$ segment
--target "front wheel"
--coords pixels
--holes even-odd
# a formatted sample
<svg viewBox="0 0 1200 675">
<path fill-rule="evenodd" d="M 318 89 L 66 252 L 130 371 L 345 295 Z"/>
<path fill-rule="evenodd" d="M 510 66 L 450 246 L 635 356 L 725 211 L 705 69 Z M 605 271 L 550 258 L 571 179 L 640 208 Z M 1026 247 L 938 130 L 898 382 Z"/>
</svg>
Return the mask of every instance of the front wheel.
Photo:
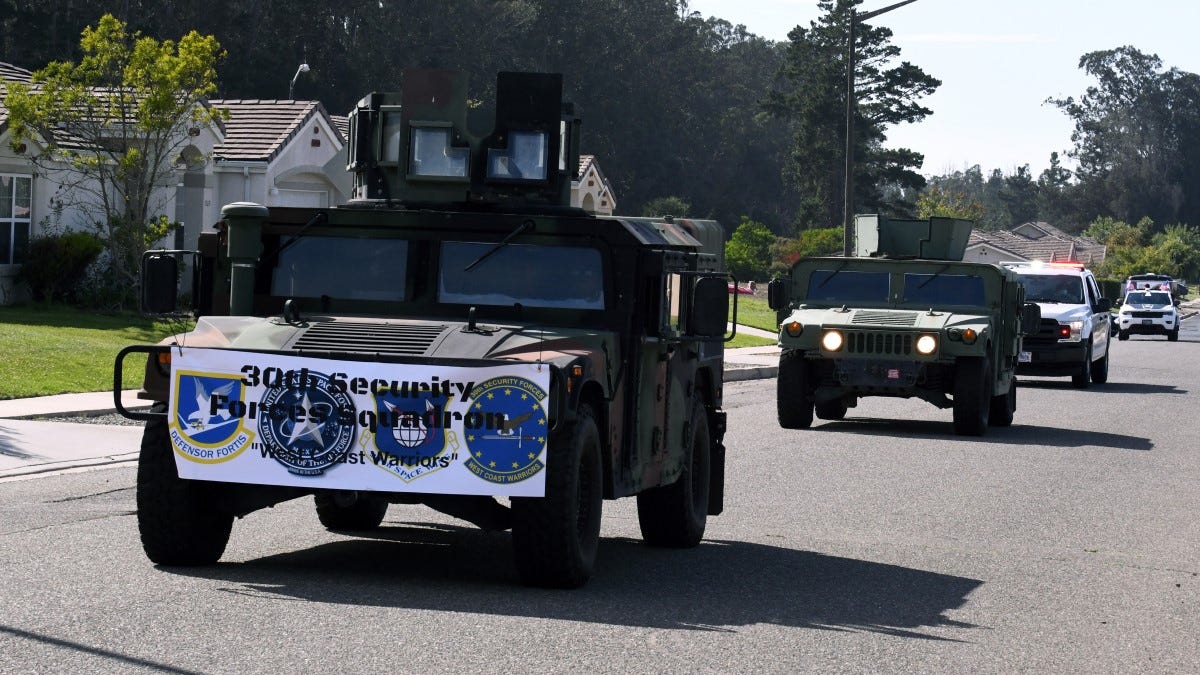
<svg viewBox="0 0 1200 675">
<path fill-rule="evenodd" d="M 597 428 L 590 407 L 581 407 L 576 421 L 551 437 L 547 457 L 545 496 L 538 498 L 512 498 L 512 537 L 516 567 L 523 583 L 533 586 L 567 588 L 581 587 L 590 578 L 598 548 L 603 495 L 601 445 Z"/>
<path fill-rule="evenodd" d="M 698 545 L 705 531 L 708 507 L 711 470 L 711 441 L 707 416 L 703 406 L 698 401 L 693 408 L 692 417 L 685 440 L 683 472 L 674 483 L 642 492 L 637 496 L 638 520 L 644 541 L 651 546 L 689 548 Z"/>
<path fill-rule="evenodd" d="M 824 420 L 843 420 L 848 410 L 847 404 L 844 398 L 815 402 L 815 413 L 817 418 Z"/>
<path fill-rule="evenodd" d="M 142 544 L 147 557 L 156 564 L 172 566 L 208 565 L 216 562 L 223 554 L 231 533 L 233 516 L 213 509 L 221 501 L 218 486 L 208 482 L 185 480 L 178 477 L 172 445 L 168 435 L 166 414 L 149 421 L 146 426 L 140 451 L 136 483 L 137 521 Z M 166 413 L 166 404 L 155 404 L 152 412 Z"/>
<path fill-rule="evenodd" d="M 781 352 L 777 380 L 777 416 L 780 427 L 788 429 L 807 429 L 812 425 L 814 405 L 811 394 L 809 363 L 804 359 L 804 351 L 786 349 Z"/>
<path fill-rule="evenodd" d="M 1091 363 L 1090 372 L 1092 381 L 1097 384 L 1104 384 L 1108 381 L 1109 367 L 1109 362 L 1111 351 L 1109 349 L 1102 358 Z"/>
<path fill-rule="evenodd" d="M 1177 341 L 1179 337 L 1179 328 L 1177 324 L 1176 327 L 1168 335 L 1168 341 Z"/>
<path fill-rule="evenodd" d="M 1118 339 L 1121 341 L 1125 341 L 1129 339 L 1129 332 L 1126 330 L 1118 330 Z"/>
<path fill-rule="evenodd" d="M 1092 345 L 1089 341 L 1085 349 L 1084 359 L 1077 372 L 1072 375 L 1072 385 L 1077 388 L 1088 388 L 1092 382 Z"/>
<path fill-rule="evenodd" d="M 991 383 L 990 368 L 986 358 L 980 357 L 962 357 L 957 359 L 954 384 L 953 415 L 955 433 L 959 435 L 980 436 L 986 431 L 989 421 L 991 402 Z"/>
</svg>

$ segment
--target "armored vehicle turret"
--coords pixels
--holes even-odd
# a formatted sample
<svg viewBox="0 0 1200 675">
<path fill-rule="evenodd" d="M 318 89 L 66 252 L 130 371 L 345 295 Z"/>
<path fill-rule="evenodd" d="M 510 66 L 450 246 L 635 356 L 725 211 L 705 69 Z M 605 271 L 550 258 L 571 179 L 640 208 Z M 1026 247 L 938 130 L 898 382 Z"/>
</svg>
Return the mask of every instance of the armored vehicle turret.
<svg viewBox="0 0 1200 675">
<path fill-rule="evenodd" d="M 569 206 L 570 181 L 578 166 L 579 123 L 561 97 L 560 75 L 503 72 L 498 78 L 494 121 L 484 132 L 468 125 L 465 84 L 453 73 L 406 72 L 402 94 L 369 94 L 350 113 L 349 170 L 353 172 L 353 200 L 337 208 L 303 209 L 230 203 L 195 251 L 195 329 L 154 346 L 130 346 L 117 357 L 117 383 L 126 356 L 148 353 L 142 397 L 155 402 L 147 423 L 138 474 L 138 523 L 148 558 L 164 565 L 208 564 L 221 557 L 234 518 L 288 499 L 312 496 L 322 524 L 341 531 L 379 528 L 390 503 L 420 503 L 490 530 L 511 529 L 517 571 L 526 584 L 572 587 L 590 578 L 599 542 L 602 500 L 636 496 L 643 538 L 653 546 L 692 547 L 702 539 L 707 517 L 722 511 L 724 476 L 722 369 L 728 302 L 720 224 L 704 220 L 598 217 Z M 177 252 L 151 252 L 143 265 L 145 297 L 152 312 L 174 312 Z"/>
<path fill-rule="evenodd" d="M 990 425 L 1009 426 L 1016 409 L 1016 369 L 1023 333 L 1037 330 L 1040 317 L 1037 305 L 1024 303 L 1024 289 L 1014 273 L 991 264 L 960 262 L 970 228 L 969 221 L 935 218 L 928 221 L 894 220 L 872 215 L 856 217 L 859 257 L 805 258 L 795 263 L 787 277 L 774 280 L 768 286 L 769 302 L 779 318 L 781 352 L 777 390 L 778 421 L 784 428 L 808 428 L 814 417 L 839 421 L 866 396 L 918 397 L 940 408 L 952 408 L 955 433 L 980 436 Z"/>
</svg>

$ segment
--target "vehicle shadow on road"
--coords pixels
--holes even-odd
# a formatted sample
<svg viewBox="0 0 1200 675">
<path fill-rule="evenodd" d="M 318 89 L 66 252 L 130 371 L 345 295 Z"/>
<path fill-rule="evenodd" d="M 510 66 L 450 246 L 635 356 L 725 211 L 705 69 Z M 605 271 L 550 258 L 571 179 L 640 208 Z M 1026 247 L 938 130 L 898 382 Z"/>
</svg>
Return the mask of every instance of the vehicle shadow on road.
<svg viewBox="0 0 1200 675">
<path fill-rule="evenodd" d="M 381 527 L 370 539 L 348 539 L 238 563 L 222 563 L 208 568 L 160 568 L 171 573 L 232 583 L 224 591 L 258 598 L 561 619 L 621 626 L 735 632 L 737 627 L 764 624 L 843 631 L 856 630 L 924 639 L 957 641 L 961 638 L 920 632 L 921 628 L 975 628 L 945 615 L 960 606 L 983 581 L 899 566 L 768 545 L 735 541 L 707 541 L 691 550 L 656 549 L 629 538 L 602 538 L 594 577 L 585 587 L 568 592 L 520 587 L 512 562 L 510 535 L 438 524 Z"/>
<path fill-rule="evenodd" d="M 863 418 L 813 425 L 813 430 L 895 438 L 935 439 L 945 441 L 957 441 L 979 446 L 980 442 L 1030 446 L 1073 447 L 1086 447 L 1090 446 L 1138 451 L 1151 451 L 1154 446 L 1153 440 L 1147 438 L 1094 430 L 1053 427 L 1042 425 L 1014 425 L 1006 428 L 990 427 L 983 437 L 954 435 L 953 423 L 927 420 Z"/>
<path fill-rule="evenodd" d="M 1129 382 L 1110 382 L 1103 384 L 1098 384 L 1081 391 L 1090 395 L 1095 394 L 1188 394 L 1190 390 L 1181 388 L 1175 385 L 1165 385 Z M 1065 380 L 1032 380 L 1020 379 L 1020 388 L 1055 389 L 1066 390 L 1075 388 L 1070 382 Z"/>
</svg>

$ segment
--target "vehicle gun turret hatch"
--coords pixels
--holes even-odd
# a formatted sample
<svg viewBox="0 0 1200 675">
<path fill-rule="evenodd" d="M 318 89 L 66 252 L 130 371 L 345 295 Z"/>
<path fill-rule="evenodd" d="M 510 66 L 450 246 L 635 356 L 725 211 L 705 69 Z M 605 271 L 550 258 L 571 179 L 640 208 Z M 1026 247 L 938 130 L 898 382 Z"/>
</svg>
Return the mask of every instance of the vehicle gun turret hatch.
<svg viewBox="0 0 1200 675">
<path fill-rule="evenodd" d="M 860 257 L 908 258 L 962 261 L 973 224 L 970 220 L 936 217 L 925 220 L 912 220 L 892 219 L 876 214 L 855 216 L 856 255 Z"/>
</svg>

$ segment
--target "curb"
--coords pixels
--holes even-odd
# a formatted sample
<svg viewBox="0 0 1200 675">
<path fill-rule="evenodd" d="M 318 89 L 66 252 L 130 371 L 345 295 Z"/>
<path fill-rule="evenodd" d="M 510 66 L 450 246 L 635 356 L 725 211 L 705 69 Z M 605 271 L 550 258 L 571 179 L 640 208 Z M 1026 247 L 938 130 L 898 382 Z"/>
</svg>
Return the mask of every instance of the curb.
<svg viewBox="0 0 1200 675">
<path fill-rule="evenodd" d="M 778 366 L 756 366 L 758 367 L 737 368 L 724 371 L 723 378 L 725 382 L 730 382 L 743 381 L 757 379 L 768 379 L 777 377 L 778 373 Z"/>
<path fill-rule="evenodd" d="M 36 421 L 50 421 L 61 418 L 82 417 L 98 417 L 113 414 L 118 414 L 118 409 L 114 408 L 59 411 L 7 416 L 0 416 L 0 419 Z M 144 405 L 126 406 L 126 410 L 139 412 L 149 410 L 153 405 L 148 403 Z"/>
<path fill-rule="evenodd" d="M 20 479 L 39 477 L 44 474 L 48 475 L 93 468 L 110 467 L 136 462 L 139 455 L 138 451 L 129 453 L 75 460 L 65 460 L 21 467 L 4 470 L 0 470 L 0 483 L 8 482 Z"/>
</svg>

